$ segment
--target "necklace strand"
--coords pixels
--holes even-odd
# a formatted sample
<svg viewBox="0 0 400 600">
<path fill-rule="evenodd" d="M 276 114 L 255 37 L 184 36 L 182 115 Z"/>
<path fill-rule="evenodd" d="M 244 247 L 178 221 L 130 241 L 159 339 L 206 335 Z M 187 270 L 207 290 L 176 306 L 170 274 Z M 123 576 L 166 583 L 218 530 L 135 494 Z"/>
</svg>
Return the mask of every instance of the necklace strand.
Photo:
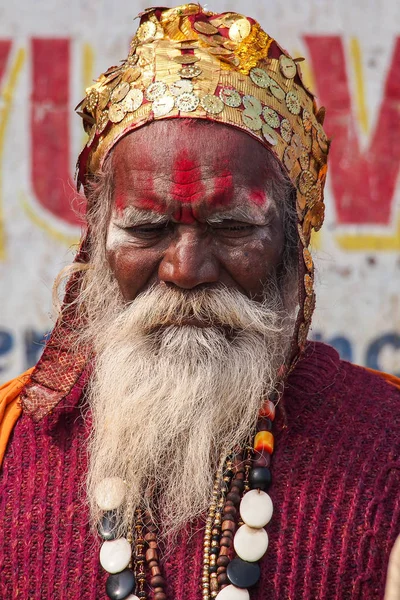
<svg viewBox="0 0 400 600">
<path fill-rule="evenodd" d="M 203 600 L 251 600 L 248 589 L 256 585 L 260 577 L 259 562 L 268 548 L 268 535 L 265 528 L 272 516 L 273 510 L 272 500 L 267 492 L 271 484 L 270 462 L 274 446 L 272 424 L 275 417 L 275 405 L 268 400 L 260 412 L 253 444 L 242 452 L 237 450 L 233 455 L 223 459 L 219 464 L 214 482 L 212 498 L 206 520 L 203 547 L 203 560 L 201 586 Z M 129 526 L 125 537 L 117 537 L 118 523 L 118 510 L 124 502 L 126 493 L 126 483 L 117 476 L 101 481 L 95 492 L 96 501 L 102 514 L 98 529 L 103 542 L 100 552 L 100 563 L 109 574 L 106 584 L 106 594 L 112 600 L 147 600 L 146 585 L 146 565 L 150 576 L 149 580 L 154 600 L 166 600 L 165 583 L 160 567 L 156 528 L 149 515 L 139 509 L 134 512 L 134 526 Z"/>
</svg>

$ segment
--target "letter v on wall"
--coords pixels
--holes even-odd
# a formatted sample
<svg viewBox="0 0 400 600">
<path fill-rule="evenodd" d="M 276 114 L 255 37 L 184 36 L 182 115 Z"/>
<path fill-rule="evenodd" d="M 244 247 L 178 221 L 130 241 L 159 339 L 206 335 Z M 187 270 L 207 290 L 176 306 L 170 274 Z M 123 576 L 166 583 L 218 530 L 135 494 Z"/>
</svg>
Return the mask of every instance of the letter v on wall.
<svg viewBox="0 0 400 600">
<path fill-rule="evenodd" d="M 330 179 L 335 203 L 338 225 L 386 225 L 389 229 L 394 211 L 395 190 L 400 166 L 400 38 L 396 39 L 391 62 L 387 75 L 379 115 L 368 148 L 362 153 L 358 139 L 356 116 L 353 114 L 343 41 L 339 36 L 304 36 L 310 53 L 320 102 L 330 108 L 327 112 L 326 127 L 328 134 L 333 137 L 330 161 Z M 384 236 L 367 236 L 375 249 L 391 249 L 399 243 L 398 237 L 387 245 L 379 242 L 378 237 L 384 242 Z M 349 249 L 355 249 L 351 243 Z"/>
</svg>

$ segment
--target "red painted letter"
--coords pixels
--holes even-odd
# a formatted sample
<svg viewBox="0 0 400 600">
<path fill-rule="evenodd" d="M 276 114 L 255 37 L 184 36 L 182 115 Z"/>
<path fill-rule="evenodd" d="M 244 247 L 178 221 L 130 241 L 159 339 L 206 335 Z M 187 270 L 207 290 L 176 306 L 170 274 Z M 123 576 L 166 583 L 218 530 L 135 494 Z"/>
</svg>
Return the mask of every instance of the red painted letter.
<svg viewBox="0 0 400 600">
<path fill-rule="evenodd" d="M 33 188 L 37 198 L 41 205 L 54 215 L 70 224 L 76 224 L 80 221 L 71 209 L 71 199 L 75 197 L 74 184 L 70 175 L 70 146 L 69 121 L 71 114 L 69 105 L 70 67 L 70 44 L 68 39 L 32 39 L 32 83 L 31 128 L 31 173 Z"/>
<path fill-rule="evenodd" d="M 318 103 L 327 107 L 326 130 L 332 141 L 330 160 L 330 176 L 336 207 L 338 224 L 389 224 L 400 162 L 400 39 L 396 39 L 391 65 L 388 71 L 379 115 L 375 129 L 372 133 L 369 147 L 364 153 L 360 152 L 355 116 L 352 112 L 349 85 L 346 70 L 346 62 L 342 39 L 337 36 L 306 36 L 305 41 L 309 49 L 318 89 Z"/>
</svg>

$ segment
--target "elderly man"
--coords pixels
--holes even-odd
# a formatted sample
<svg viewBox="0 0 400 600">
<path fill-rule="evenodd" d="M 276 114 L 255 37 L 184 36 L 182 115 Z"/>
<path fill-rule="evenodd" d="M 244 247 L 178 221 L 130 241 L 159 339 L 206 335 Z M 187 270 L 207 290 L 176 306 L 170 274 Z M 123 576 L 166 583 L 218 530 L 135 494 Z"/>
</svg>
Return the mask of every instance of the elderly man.
<svg viewBox="0 0 400 600">
<path fill-rule="evenodd" d="M 187 600 L 382 599 L 389 554 L 400 528 L 399 391 L 400 381 L 342 362 L 333 348 L 306 341 L 314 304 L 314 266 L 308 247 L 312 230 L 321 227 L 324 212 L 323 193 L 329 144 L 322 127 L 324 114 L 302 82 L 298 64 L 252 19 L 231 13 L 216 15 L 191 4 L 172 9 L 150 9 L 144 13 L 126 61 L 102 74 L 79 107 L 89 139 L 78 161 L 78 178 L 87 196 L 87 228 L 68 281 L 62 313 L 36 368 L 4 386 L 0 398 L 2 468 L 0 598 L 41 599 Z"/>
</svg>

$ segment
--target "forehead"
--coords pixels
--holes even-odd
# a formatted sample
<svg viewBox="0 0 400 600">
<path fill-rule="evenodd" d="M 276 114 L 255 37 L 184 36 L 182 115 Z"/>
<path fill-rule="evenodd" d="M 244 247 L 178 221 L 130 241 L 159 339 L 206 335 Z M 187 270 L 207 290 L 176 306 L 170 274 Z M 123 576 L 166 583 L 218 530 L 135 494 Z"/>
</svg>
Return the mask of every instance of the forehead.
<svg viewBox="0 0 400 600">
<path fill-rule="evenodd" d="M 120 211 L 132 205 L 139 209 L 185 214 L 197 217 L 203 212 L 209 213 L 217 210 L 233 208 L 245 204 L 264 210 L 271 201 L 268 192 L 271 186 L 271 178 L 276 177 L 271 161 L 275 160 L 259 142 L 243 132 L 229 126 L 192 119 L 175 119 L 155 122 L 130 133 L 119 141 L 113 152 L 113 165 L 115 189 L 115 208 Z"/>
</svg>

